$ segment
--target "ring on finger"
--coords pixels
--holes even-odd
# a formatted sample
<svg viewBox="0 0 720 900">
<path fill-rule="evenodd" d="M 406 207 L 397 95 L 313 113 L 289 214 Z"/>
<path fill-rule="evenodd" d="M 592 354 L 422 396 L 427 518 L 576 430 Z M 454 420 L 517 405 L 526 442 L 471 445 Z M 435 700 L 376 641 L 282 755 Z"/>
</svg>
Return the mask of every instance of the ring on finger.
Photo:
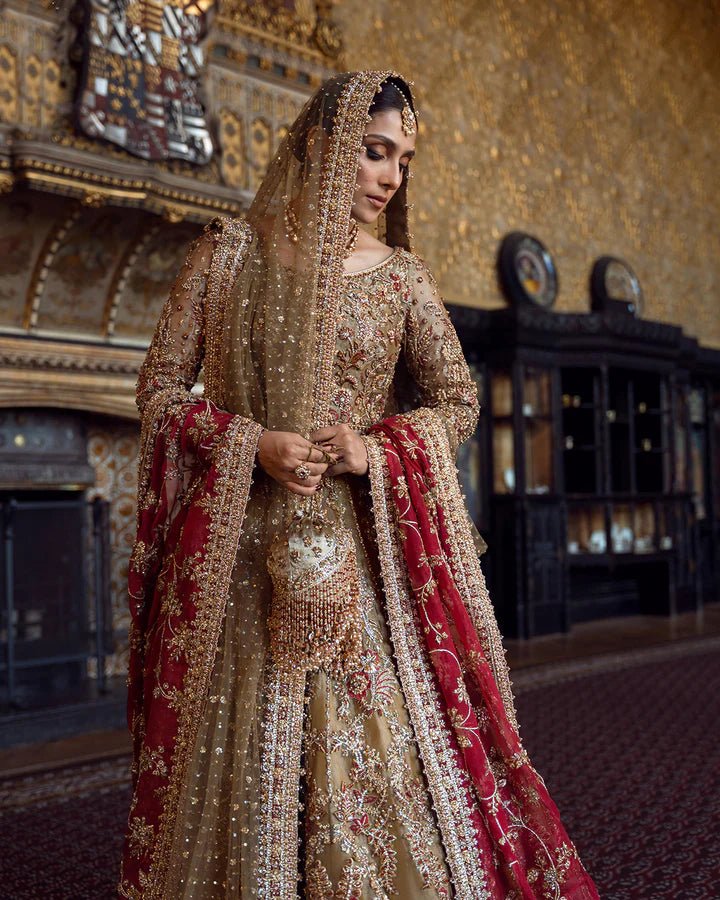
<svg viewBox="0 0 720 900">
<path fill-rule="evenodd" d="M 301 464 L 294 468 L 294 474 L 301 480 L 305 480 L 310 477 L 311 473 L 310 469 L 306 466 Z"/>
</svg>

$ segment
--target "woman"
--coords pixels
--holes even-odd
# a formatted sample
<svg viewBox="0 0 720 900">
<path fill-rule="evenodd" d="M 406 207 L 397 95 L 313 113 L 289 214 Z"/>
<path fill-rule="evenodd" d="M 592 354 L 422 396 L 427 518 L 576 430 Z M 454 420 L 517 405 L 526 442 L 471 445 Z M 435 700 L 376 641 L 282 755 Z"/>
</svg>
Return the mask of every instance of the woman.
<svg viewBox="0 0 720 900">
<path fill-rule="evenodd" d="M 428 270 L 409 250 L 406 210 L 408 168 L 415 151 L 416 115 L 408 84 L 391 72 L 361 72 L 334 77 L 309 101 L 284 141 L 245 219 L 217 221 L 196 241 L 174 286 L 140 374 L 138 397 L 143 423 L 137 540 L 131 559 L 132 630 L 129 711 L 135 746 L 135 779 L 120 894 L 127 898 L 333 897 L 595 898 L 596 892 L 560 822 L 556 808 L 520 745 L 504 656 L 456 476 L 453 453 L 476 426 L 478 400 L 460 346 Z M 395 415 L 394 394 L 409 375 L 422 396 L 418 409 Z M 204 398 L 190 393 L 203 364 Z M 357 225 L 377 226 L 381 241 Z"/>
</svg>

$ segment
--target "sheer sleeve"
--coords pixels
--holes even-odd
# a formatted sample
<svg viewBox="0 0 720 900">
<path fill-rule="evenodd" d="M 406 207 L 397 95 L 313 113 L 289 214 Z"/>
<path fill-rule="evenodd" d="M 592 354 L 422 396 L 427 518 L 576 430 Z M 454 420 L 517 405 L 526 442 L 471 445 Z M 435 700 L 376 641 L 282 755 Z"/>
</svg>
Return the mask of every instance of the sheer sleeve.
<svg viewBox="0 0 720 900">
<path fill-rule="evenodd" d="M 476 385 L 472 378 L 458 338 L 442 300 L 433 277 L 423 262 L 416 257 L 410 266 L 411 298 L 406 318 L 404 341 L 404 353 L 406 364 L 420 391 L 422 406 L 433 410 L 442 421 L 446 429 L 450 445 L 453 451 L 473 433 L 477 423 L 479 408 Z"/>
<path fill-rule="evenodd" d="M 169 293 L 147 354 L 139 373 L 136 401 L 143 419 L 154 419 L 158 411 L 174 402 L 183 402 L 192 400 L 191 390 L 196 381 L 202 364 L 204 345 L 204 307 L 208 274 L 218 233 L 209 227 L 189 248 L 183 265 Z"/>
<path fill-rule="evenodd" d="M 231 440 L 257 439 L 262 429 L 257 423 L 219 408 L 210 399 L 192 391 L 203 364 L 209 314 L 207 297 L 209 280 L 214 253 L 228 222 L 218 217 L 208 224 L 203 232 L 189 247 L 182 267 L 171 289 L 161 314 L 145 359 L 140 369 L 136 397 L 142 424 L 140 478 L 140 490 L 147 479 L 153 450 L 161 432 L 172 433 L 178 442 L 175 464 L 177 472 L 189 470 L 193 460 L 207 465 L 218 451 Z"/>
</svg>

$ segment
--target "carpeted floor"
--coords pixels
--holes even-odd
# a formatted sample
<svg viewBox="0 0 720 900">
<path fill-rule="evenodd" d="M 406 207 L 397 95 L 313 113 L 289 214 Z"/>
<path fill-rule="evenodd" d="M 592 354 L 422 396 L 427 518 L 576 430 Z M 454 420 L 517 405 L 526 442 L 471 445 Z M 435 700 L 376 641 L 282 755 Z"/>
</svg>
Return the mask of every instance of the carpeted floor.
<svg viewBox="0 0 720 900">
<path fill-rule="evenodd" d="M 720 896 L 720 845 L 715 834 L 720 817 L 720 763 L 718 722 L 720 718 L 720 638 L 708 638 L 648 650 L 519 671 L 514 680 L 524 743 L 559 806 L 572 837 L 598 885 L 602 900 L 711 900 Z M 0 897 L 9 900 L 102 900 L 112 898 L 129 796 L 127 785 L 128 759 L 123 757 L 0 781 Z"/>
</svg>

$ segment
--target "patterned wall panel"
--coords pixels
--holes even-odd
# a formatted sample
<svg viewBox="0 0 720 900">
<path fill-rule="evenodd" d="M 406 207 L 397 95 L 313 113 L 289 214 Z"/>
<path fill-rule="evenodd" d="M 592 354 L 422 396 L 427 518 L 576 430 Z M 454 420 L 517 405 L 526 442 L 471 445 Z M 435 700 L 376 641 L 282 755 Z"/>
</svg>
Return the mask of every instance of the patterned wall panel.
<svg viewBox="0 0 720 900">
<path fill-rule="evenodd" d="M 99 496 L 110 502 L 111 598 L 113 617 L 113 627 L 118 638 L 118 652 L 108 660 L 108 674 L 124 674 L 127 666 L 127 631 L 130 623 L 127 596 L 127 574 L 128 562 L 134 536 L 137 465 L 137 457 L 139 449 L 139 430 L 137 426 L 108 419 L 98 419 L 88 425 L 88 459 L 96 473 L 96 485 L 88 494 L 89 498 Z"/>
<path fill-rule="evenodd" d="M 247 188 L 247 161 L 246 157 L 244 124 L 241 116 L 227 109 L 221 109 L 219 118 L 220 124 L 219 139 L 223 149 L 221 160 L 221 170 L 225 183 L 234 187 Z"/>
<path fill-rule="evenodd" d="M 96 338 L 109 337 L 119 342 L 146 343 L 151 336 L 170 287 L 182 263 L 189 242 L 199 233 L 199 226 L 191 223 L 172 224 L 157 216 L 135 209 L 85 207 L 78 201 L 34 191 L 15 189 L 0 201 L 0 329 L 22 329 L 31 333 L 64 332 Z"/>
<path fill-rule="evenodd" d="M 34 4 L 20 3 L 4 3 L 0 23 L 0 69 L 2 85 L 0 89 L 0 121 L 25 128 L 50 128 L 57 124 L 66 113 L 71 102 L 75 77 L 68 50 L 75 30 L 66 27 L 67 15 L 53 8 L 43 14 Z M 28 27 L 28 12 L 31 16 L 32 28 Z"/>
<path fill-rule="evenodd" d="M 66 218 L 72 205 L 63 199 L 34 192 L 15 191 L 0 202 L 0 311 L 0 327 L 23 328 L 32 303 L 32 287 L 37 278 L 36 267 L 44 246 L 59 222 Z"/>
<path fill-rule="evenodd" d="M 383 0 L 346 0 L 333 11 L 345 46 L 345 68 L 397 68 L 414 80 L 421 113 L 420 141 L 412 188 L 417 248 L 427 256 L 449 301 L 485 307 L 502 304 L 493 267 L 498 240 L 510 229 L 535 232 L 554 254 L 560 277 L 559 309 L 587 310 L 589 269 L 596 256 L 610 254 L 626 258 L 640 278 L 646 297 L 646 316 L 680 324 L 707 344 L 720 346 L 720 258 L 717 241 L 720 212 L 720 179 L 715 146 L 720 127 L 720 6 L 717 0 L 680 4 L 667 0 L 603 0 L 587 3 L 559 0 L 549 5 L 518 0 L 407 0 L 402 5 Z"/>
<path fill-rule="evenodd" d="M 141 210 L 105 209 L 85 209 L 63 236 L 51 257 L 37 317 L 37 326 L 42 329 L 94 334 L 101 333 L 104 308 L 102 300 L 109 290 L 128 243 L 132 241 L 145 215 Z"/>
</svg>

